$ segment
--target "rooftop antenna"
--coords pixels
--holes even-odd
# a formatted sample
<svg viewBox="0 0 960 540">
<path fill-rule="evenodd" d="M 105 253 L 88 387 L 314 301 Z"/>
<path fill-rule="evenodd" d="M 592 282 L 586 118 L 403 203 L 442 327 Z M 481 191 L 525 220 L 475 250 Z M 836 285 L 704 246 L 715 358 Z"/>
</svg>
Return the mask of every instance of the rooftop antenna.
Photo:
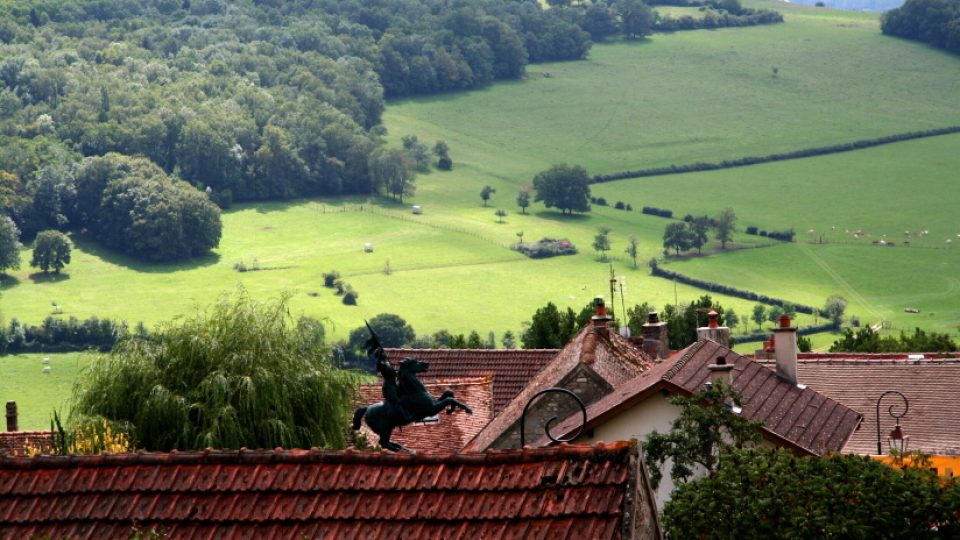
<svg viewBox="0 0 960 540">
<path fill-rule="evenodd" d="M 620 276 L 619 281 L 621 301 L 621 306 L 623 315 L 626 320 L 626 316 L 627 318 L 625 307 L 624 292 L 624 288 L 625 276 Z"/>
<path fill-rule="evenodd" d="M 611 300 L 610 304 L 611 310 L 611 318 L 616 319 L 614 312 L 613 314 L 615 303 L 615 296 L 617 281 L 612 263 L 610 265 L 610 295 Z"/>
</svg>

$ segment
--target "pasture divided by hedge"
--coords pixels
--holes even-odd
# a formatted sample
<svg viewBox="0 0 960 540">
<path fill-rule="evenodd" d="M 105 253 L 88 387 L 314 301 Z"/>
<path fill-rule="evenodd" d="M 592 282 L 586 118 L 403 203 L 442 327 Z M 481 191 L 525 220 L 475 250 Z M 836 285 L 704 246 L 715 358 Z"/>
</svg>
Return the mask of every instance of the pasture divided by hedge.
<svg viewBox="0 0 960 540">
<path fill-rule="evenodd" d="M 686 165 L 675 165 L 614 173 L 596 175 L 591 178 L 590 183 L 600 183 L 626 179 L 716 170 L 810 157 L 825 155 L 862 149 L 899 142 L 929 137 L 960 133 L 960 126 L 949 127 L 901 133 L 872 139 L 866 139 L 845 143 L 804 149 L 783 153 L 778 153 L 761 156 L 750 156 L 713 163 L 700 162 Z"/>
<path fill-rule="evenodd" d="M 793 307 L 797 312 L 806 314 L 823 313 L 816 308 L 782 299 L 761 294 L 755 292 L 684 275 L 674 271 L 665 269 L 658 265 L 651 265 L 651 271 L 652 275 L 669 279 L 688 285 L 717 293 L 770 305 L 783 306 L 788 305 Z"/>
</svg>

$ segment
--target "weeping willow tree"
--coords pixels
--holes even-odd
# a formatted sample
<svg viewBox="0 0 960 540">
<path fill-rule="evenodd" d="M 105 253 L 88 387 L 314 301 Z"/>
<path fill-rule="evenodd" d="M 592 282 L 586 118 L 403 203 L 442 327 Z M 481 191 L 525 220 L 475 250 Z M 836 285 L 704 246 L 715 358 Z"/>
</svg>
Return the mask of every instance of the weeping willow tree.
<svg viewBox="0 0 960 540">
<path fill-rule="evenodd" d="M 220 448 L 275 448 L 344 447 L 350 405 L 361 375 L 336 368 L 317 334 L 316 324 L 298 324 L 289 313 L 286 297 L 272 303 L 260 303 L 242 291 L 229 295 L 196 316 L 165 325 L 148 338 L 130 338 L 120 342 L 110 354 L 91 364 L 74 387 L 70 421 L 78 425 L 93 419 L 105 419 L 129 432 L 137 447 L 153 450 Z"/>
</svg>

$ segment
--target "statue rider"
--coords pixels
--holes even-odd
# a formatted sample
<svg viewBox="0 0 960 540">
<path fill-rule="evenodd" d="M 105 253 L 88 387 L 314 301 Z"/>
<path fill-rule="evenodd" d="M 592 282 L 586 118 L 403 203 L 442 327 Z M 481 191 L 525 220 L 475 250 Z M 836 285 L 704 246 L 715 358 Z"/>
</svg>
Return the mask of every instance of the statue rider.
<svg viewBox="0 0 960 540">
<path fill-rule="evenodd" d="M 368 356 L 375 360 L 377 372 L 383 377 L 382 393 L 384 401 L 396 415 L 397 424 L 404 425 L 413 421 L 414 417 L 403 405 L 401 401 L 402 390 L 398 384 L 398 374 L 389 361 L 375 333 L 371 330 L 371 338 L 367 340 L 366 345 Z"/>
</svg>

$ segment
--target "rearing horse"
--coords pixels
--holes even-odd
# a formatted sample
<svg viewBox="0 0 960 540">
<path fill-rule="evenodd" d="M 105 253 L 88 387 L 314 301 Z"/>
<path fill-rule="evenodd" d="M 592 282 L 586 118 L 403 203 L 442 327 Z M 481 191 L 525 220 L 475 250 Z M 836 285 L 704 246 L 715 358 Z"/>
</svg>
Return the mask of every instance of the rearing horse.
<svg viewBox="0 0 960 540">
<path fill-rule="evenodd" d="M 412 451 L 390 440 L 390 436 L 395 428 L 433 416 L 446 408 L 449 415 L 458 407 L 472 415 L 472 408 L 455 399 L 453 391 L 446 389 L 439 399 L 430 395 L 416 374 L 428 371 L 429 363 L 411 358 L 404 358 L 400 363 L 399 374 L 395 383 L 392 379 L 393 368 L 385 358 L 378 359 L 378 369 L 384 377 L 384 393 L 385 401 L 355 410 L 352 426 L 354 430 L 359 429 L 362 419 L 376 433 L 380 436 L 379 445 L 383 448 L 395 451 Z M 388 396 L 397 394 L 398 402 L 393 404 Z"/>
</svg>

